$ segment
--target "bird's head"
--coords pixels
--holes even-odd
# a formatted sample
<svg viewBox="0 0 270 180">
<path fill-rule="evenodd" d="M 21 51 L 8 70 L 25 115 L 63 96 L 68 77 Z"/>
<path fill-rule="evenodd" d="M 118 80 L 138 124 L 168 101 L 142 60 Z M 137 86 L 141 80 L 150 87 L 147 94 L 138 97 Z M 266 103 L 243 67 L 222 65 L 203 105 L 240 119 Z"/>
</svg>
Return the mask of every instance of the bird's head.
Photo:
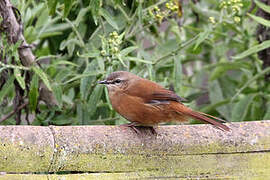
<svg viewBox="0 0 270 180">
<path fill-rule="evenodd" d="M 139 78 L 139 77 L 134 74 L 131 73 L 126 71 L 118 71 L 111 73 L 106 79 L 98 82 L 100 84 L 105 84 L 107 87 L 109 91 L 122 91 L 126 89 L 133 81 Z"/>
</svg>

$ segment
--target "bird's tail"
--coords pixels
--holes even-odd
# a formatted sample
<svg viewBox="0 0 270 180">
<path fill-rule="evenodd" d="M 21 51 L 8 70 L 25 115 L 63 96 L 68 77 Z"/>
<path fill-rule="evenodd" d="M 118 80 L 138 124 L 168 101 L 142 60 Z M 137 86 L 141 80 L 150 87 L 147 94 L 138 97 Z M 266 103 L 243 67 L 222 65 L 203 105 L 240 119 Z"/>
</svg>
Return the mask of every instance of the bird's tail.
<svg viewBox="0 0 270 180">
<path fill-rule="evenodd" d="M 226 131 L 230 131 L 230 128 L 224 124 L 220 123 L 222 122 L 226 122 L 226 121 L 216 117 L 210 115 L 205 113 L 194 111 L 191 109 L 183 105 L 183 106 L 177 108 L 180 108 L 179 111 L 180 112 L 183 114 L 195 119 L 211 124 L 218 128 Z"/>
</svg>

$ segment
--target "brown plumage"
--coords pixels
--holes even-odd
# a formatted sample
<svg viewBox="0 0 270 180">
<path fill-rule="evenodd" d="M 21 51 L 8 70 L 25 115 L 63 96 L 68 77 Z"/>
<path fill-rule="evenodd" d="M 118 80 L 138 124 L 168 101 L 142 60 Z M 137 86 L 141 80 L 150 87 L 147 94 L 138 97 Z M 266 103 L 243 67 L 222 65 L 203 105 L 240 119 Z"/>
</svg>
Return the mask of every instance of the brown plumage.
<svg viewBox="0 0 270 180">
<path fill-rule="evenodd" d="M 160 85 L 156 83 L 146 79 L 144 79 L 129 72 L 123 71 L 119 71 L 111 73 L 104 81 L 98 82 L 107 86 L 111 103 L 113 108 L 121 115 L 129 121 L 136 125 L 149 126 L 153 126 L 163 122 L 167 122 L 176 121 L 183 122 L 187 121 L 189 117 L 211 124 L 221 129 L 228 131 L 229 127 L 221 123 L 222 120 L 218 118 L 201 112 L 197 112 L 187 107 L 180 102 L 184 99 L 177 95 L 173 92 L 164 88 Z"/>
</svg>

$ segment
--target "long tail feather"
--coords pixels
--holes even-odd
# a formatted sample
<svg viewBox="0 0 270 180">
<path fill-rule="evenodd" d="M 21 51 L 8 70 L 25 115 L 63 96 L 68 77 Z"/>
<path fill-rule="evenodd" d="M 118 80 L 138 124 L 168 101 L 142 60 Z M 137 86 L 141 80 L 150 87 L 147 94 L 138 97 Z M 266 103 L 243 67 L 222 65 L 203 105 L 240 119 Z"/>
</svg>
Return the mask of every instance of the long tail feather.
<svg viewBox="0 0 270 180">
<path fill-rule="evenodd" d="M 177 106 L 177 111 L 182 114 L 184 114 L 190 117 L 204 122 L 209 123 L 220 129 L 227 131 L 230 131 L 230 128 L 224 124 L 220 123 L 225 121 L 223 120 L 218 118 L 201 112 L 197 112 L 190 109 L 190 108 L 184 106 L 184 105 L 182 106 Z M 222 122 L 217 122 L 220 121 Z"/>
<path fill-rule="evenodd" d="M 229 131 L 230 129 L 229 127 L 215 120 L 208 117 L 203 114 L 203 115 L 198 112 L 192 111 L 191 111 L 187 113 L 187 115 L 193 118 L 209 123 L 213 125 L 226 131 Z"/>
<path fill-rule="evenodd" d="M 211 118 L 220 122 L 228 123 L 231 121 L 227 121 L 223 119 L 210 115 L 202 112 L 200 112 L 196 111 L 199 113 L 203 115 Z"/>
</svg>

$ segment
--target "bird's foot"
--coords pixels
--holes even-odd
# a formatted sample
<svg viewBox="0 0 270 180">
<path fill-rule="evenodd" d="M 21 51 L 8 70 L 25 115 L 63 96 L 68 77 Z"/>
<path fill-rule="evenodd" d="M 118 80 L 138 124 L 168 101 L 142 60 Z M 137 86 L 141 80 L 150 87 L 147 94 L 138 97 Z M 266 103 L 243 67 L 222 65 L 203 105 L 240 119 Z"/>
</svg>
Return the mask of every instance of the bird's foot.
<svg viewBox="0 0 270 180">
<path fill-rule="evenodd" d="M 151 134 L 156 135 L 157 135 L 157 133 L 154 127 L 150 126 L 144 126 L 136 122 L 130 122 L 132 123 L 123 124 L 118 127 L 128 127 L 135 131 L 135 133 L 139 135 L 143 135 L 143 132 L 145 132 L 145 130 L 150 130 Z"/>
</svg>

